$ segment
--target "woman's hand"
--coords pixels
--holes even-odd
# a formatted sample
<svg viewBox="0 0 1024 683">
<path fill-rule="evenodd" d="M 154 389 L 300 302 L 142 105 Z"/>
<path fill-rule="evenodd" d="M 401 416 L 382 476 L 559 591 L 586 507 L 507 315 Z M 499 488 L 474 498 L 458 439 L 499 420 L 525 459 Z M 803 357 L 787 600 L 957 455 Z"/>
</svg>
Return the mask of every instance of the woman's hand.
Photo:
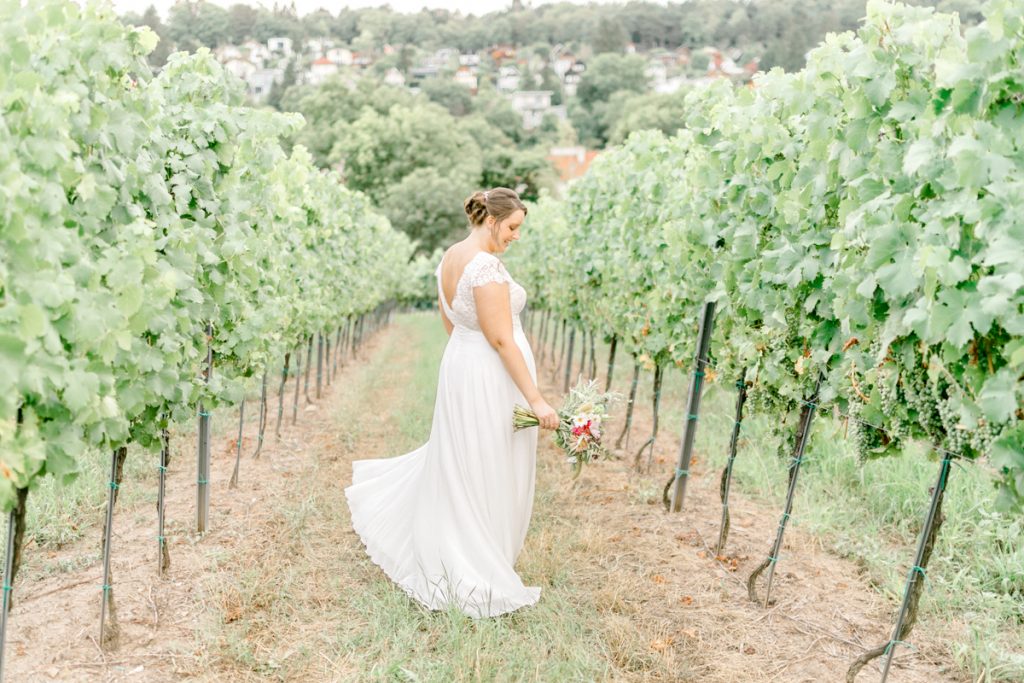
<svg viewBox="0 0 1024 683">
<path fill-rule="evenodd" d="M 530 402 L 531 409 L 537 417 L 540 423 L 540 428 L 553 430 L 558 428 L 559 422 L 559 418 L 557 412 L 541 397 L 536 400 Z"/>
</svg>

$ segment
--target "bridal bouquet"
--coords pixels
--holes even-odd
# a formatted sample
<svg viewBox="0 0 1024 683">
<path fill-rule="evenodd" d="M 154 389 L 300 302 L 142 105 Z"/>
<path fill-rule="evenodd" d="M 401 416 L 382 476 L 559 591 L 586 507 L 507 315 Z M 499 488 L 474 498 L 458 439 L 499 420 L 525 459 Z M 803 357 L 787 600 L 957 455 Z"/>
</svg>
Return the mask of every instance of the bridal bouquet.
<svg viewBox="0 0 1024 683">
<path fill-rule="evenodd" d="M 609 405 L 620 398 L 615 392 L 602 393 L 598 391 L 596 380 L 581 381 L 569 393 L 558 412 L 560 423 L 553 436 L 556 444 L 566 452 L 568 462 L 573 466 L 574 476 L 578 476 L 584 463 L 610 454 L 602 442 L 604 421 L 609 417 L 607 410 Z M 513 413 L 513 426 L 515 431 L 540 425 L 537 417 L 530 409 L 515 405 Z"/>
</svg>

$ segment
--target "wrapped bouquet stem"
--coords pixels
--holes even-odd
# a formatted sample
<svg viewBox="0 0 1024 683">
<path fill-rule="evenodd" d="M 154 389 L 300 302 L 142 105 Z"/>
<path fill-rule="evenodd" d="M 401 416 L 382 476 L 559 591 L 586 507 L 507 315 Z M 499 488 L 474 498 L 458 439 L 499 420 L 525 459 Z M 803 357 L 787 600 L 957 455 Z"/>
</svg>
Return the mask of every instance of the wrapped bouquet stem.
<svg viewBox="0 0 1024 683">
<path fill-rule="evenodd" d="M 609 418 L 608 407 L 620 397 L 613 392 L 602 393 L 598 390 L 596 380 L 581 381 L 571 390 L 558 411 L 559 425 L 552 436 L 556 445 L 565 452 L 567 461 L 573 468 L 574 478 L 580 474 L 583 464 L 608 455 L 608 450 L 603 444 L 603 422 Z M 537 417 L 530 409 L 517 405 L 513 412 L 513 426 L 515 431 L 540 425 Z"/>
</svg>

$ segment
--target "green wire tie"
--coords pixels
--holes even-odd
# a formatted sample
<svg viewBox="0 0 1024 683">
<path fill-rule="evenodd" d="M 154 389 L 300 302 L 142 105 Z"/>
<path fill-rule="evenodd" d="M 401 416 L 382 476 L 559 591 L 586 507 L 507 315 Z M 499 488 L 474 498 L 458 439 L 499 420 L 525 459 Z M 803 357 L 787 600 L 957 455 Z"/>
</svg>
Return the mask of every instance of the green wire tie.
<svg viewBox="0 0 1024 683">
<path fill-rule="evenodd" d="M 916 651 L 916 648 L 910 643 L 906 641 L 898 640 L 890 640 L 885 650 L 885 653 L 887 656 L 895 645 L 900 644 L 905 646 L 911 649 Z"/>
<path fill-rule="evenodd" d="M 203 485 L 210 483 L 207 481 L 209 480 L 204 480 L 206 479 L 199 478 L 197 481 L 198 484 Z"/>
<path fill-rule="evenodd" d="M 108 484 L 110 489 L 115 490 L 119 489 L 119 484 L 113 481 L 109 481 Z"/>
<path fill-rule="evenodd" d="M 687 419 L 690 421 L 695 421 L 698 419 L 698 415 L 694 414 L 689 414 Z"/>
<path fill-rule="evenodd" d="M 211 414 L 207 411 L 199 411 L 198 415 L 201 417 L 209 417 L 210 415 Z"/>
<path fill-rule="evenodd" d="M 159 535 L 156 537 L 158 541 L 162 546 L 165 542 L 167 537 L 160 535 Z"/>
<path fill-rule="evenodd" d="M 688 476 L 688 469 L 684 469 L 678 468 L 676 470 L 676 478 L 679 478 L 683 476 Z"/>
<path fill-rule="evenodd" d="M 737 381 L 736 381 L 735 385 L 737 389 L 743 389 L 745 386 L 745 382 L 741 380 Z"/>
<path fill-rule="evenodd" d="M 770 564 L 774 564 L 776 563 L 778 558 L 774 556 L 769 556 L 769 558 L 768 559 Z"/>
<path fill-rule="evenodd" d="M 162 472 L 166 473 L 168 470 L 167 466 L 163 465 L 158 465 L 157 468 L 160 472 Z"/>
<path fill-rule="evenodd" d="M 791 517 L 790 513 L 786 512 L 784 512 L 782 516 L 781 521 L 783 523 L 789 519 L 791 518 Z"/>
<path fill-rule="evenodd" d="M 705 375 L 704 371 L 701 371 L 699 370 L 694 372 L 694 376 L 697 377 L 704 377 Z"/>
<path fill-rule="evenodd" d="M 109 592 L 112 588 L 112 585 L 108 584 L 103 584 L 101 590 L 105 592 Z"/>
<path fill-rule="evenodd" d="M 258 441 L 262 442 L 264 440 L 264 436 L 262 435 L 258 435 L 257 437 Z"/>
<path fill-rule="evenodd" d="M 6 594 L 7 593 L 13 590 L 13 586 L 7 583 L 3 583 L 3 590 Z"/>
</svg>

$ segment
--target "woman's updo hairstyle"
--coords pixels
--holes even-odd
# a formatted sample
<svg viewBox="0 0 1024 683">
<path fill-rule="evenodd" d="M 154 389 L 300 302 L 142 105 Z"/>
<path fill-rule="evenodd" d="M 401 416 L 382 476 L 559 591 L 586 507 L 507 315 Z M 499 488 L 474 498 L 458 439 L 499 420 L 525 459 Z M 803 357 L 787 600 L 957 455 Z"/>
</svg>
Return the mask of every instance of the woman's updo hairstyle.
<svg viewBox="0 0 1024 683">
<path fill-rule="evenodd" d="M 501 222 L 510 216 L 518 210 L 522 210 L 526 214 L 527 208 L 513 189 L 500 187 L 485 191 L 478 191 L 465 200 L 464 208 L 471 226 L 482 226 L 488 216 L 493 216 L 496 222 Z"/>
</svg>

